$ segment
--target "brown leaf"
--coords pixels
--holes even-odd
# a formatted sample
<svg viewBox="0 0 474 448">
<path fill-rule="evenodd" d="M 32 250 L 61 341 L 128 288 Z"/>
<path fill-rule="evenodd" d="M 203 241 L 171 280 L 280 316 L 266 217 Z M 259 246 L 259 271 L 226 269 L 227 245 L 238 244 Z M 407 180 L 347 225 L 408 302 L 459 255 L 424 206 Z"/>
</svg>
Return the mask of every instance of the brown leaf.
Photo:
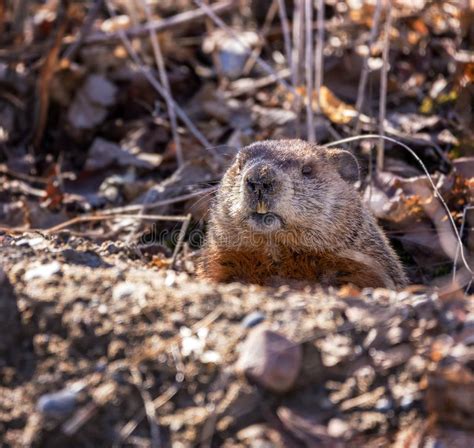
<svg viewBox="0 0 474 448">
<path fill-rule="evenodd" d="M 320 91 L 320 107 L 323 113 L 335 124 L 346 124 L 352 121 L 357 113 L 355 108 L 339 99 L 333 92 L 323 85 Z M 318 98 L 317 93 L 314 91 L 312 103 L 313 110 L 317 110 Z"/>
</svg>

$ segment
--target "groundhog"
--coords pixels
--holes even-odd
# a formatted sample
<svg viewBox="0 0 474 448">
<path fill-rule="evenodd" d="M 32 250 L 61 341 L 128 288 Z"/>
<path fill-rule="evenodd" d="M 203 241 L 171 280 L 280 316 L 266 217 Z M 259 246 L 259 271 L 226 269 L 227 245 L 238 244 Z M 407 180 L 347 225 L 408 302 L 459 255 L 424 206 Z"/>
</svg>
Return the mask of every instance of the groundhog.
<svg viewBox="0 0 474 448">
<path fill-rule="evenodd" d="M 366 208 L 353 184 L 359 175 L 359 167 L 353 155 L 347 151 L 339 149 L 329 149 L 300 140 L 276 140 L 255 143 L 241 149 L 224 176 L 212 206 L 208 232 L 199 269 L 200 277 L 219 282 L 237 281 L 271 286 L 316 283 L 326 286 L 340 286 L 348 283 L 360 288 L 371 287 L 402 288 L 407 282 L 401 263 L 370 211 Z"/>
</svg>

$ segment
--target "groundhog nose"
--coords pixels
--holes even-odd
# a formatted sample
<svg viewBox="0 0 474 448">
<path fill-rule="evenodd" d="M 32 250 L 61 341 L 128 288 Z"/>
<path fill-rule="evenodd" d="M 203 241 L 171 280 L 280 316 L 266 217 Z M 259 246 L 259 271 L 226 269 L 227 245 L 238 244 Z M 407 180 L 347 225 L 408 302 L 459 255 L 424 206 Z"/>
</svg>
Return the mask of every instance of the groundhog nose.
<svg viewBox="0 0 474 448">
<path fill-rule="evenodd" d="M 257 166 L 248 172 L 245 177 L 245 181 L 247 189 L 250 193 L 256 194 L 259 196 L 270 193 L 274 191 L 275 183 L 275 176 L 273 170 L 272 170 L 265 166 Z"/>
</svg>

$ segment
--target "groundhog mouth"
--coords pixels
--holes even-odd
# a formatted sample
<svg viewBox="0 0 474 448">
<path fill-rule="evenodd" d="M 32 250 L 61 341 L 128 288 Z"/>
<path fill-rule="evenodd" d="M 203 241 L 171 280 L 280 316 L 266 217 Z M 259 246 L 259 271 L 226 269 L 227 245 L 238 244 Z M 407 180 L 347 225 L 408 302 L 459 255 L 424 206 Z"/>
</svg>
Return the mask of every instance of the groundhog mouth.
<svg viewBox="0 0 474 448">
<path fill-rule="evenodd" d="M 280 216 L 270 212 L 266 213 L 260 213 L 254 212 L 250 214 L 248 221 L 250 225 L 254 230 L 258 231 L 262 231 L 266 232 L 273 231 L 280 229 L 283 225 L 283 221 Z"/>
</svg>

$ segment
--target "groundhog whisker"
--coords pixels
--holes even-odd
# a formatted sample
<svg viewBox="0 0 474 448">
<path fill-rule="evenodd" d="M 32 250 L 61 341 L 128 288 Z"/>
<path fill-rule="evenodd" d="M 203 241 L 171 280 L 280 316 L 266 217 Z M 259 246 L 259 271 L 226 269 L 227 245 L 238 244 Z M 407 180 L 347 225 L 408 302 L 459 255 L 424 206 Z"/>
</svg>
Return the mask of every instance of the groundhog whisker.
<svg viewBox="0 0 474 448">
<path fill-rule="evenodd" d="M 209 199 L 209 197 L 213 196 L 217 190 L 217 186 L 216 188 L 209 192 L 203 195 L 197 200 L 194 202 L 189 211 L 191 212 L 196 209 L 196 207 L 208 199 Z"/>
</svg>

